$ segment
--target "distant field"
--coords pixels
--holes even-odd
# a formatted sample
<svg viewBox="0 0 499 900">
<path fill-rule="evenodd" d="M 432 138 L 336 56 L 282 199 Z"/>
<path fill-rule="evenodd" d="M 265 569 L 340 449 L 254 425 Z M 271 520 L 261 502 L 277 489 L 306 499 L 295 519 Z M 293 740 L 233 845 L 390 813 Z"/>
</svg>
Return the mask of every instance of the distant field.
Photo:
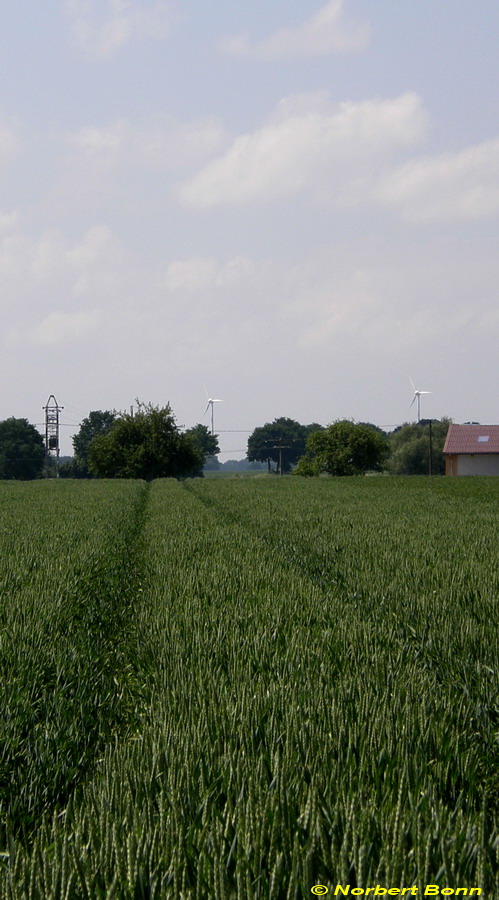
<svg viewBox="0 0 499 900">
<path fill-rule="evenodd" d="M 306 898 L 314 885 L 361 887 L 419 887 L 480 888 L 487 898 L 499 897 L 499 689 L 498 685 L 499 479 L 377 478 L 303 480 L 256 477 L 144 483 L 129 481 L 0 483 L 0 900 L 210 898 Z"/>
</svg>

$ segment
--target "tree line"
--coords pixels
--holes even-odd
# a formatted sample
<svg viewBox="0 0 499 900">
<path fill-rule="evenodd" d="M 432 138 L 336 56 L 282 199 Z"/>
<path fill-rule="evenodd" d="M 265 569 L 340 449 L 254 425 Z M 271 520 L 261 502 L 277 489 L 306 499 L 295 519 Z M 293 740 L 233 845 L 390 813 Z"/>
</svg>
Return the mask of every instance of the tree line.
<svg viewBox="0 0 499 900">
<path fill-rule="evenodd" d="M 354 422 L 348 419 L 337 420 L 325 428 L 317 423 L 303 425 L 289 418 L 280 418 L 254 430 L 248 441 L 248 459 L 267 462 L 268 469 L 280 473 L 292 471 L 294 475 L 315 476 L 325 473 L 337 476 L 359 475 L 369 471 L 384 472 L 395 475 L 416 474 L 443 474 L 445 469 L 443 454 L 443 449 L 450 419 L 432 420 L 422 420 L 417 424 L 405 423 L 388 433 L 372 423 Z"/>
<path fill-rule="evenodd" d="M 347 419 L 337 420 L 325 428 L 316 422 L 305 426 L 290 418 L 282 417 L 253 430 L 248 440 L 247 460 L 266 464 L 269 472 L 309 477 L 324 474 L 339 476 L 359 475 L 368 472 L 386 472 L 390 474 L 444 474 L 443 447 L 450 419 L 424 420 L 416 424 L 405 423 L 389 433 L 370 423 L 354 422 Z M 133 412 L 91 411 L 73 438 L 74 457 L 60 464 L 58 473 L 61 477 L 80 478 L 141 478 L 147 481 L 162 477 L 200 477 L 209 461 L 215 468 L 219 451 L 218 435 L 213 435 L 205 425 L 198 424 L 185 431 L 178 429 L 170 404 L 162 407 L 137 401 L 137 408 Z M 26 480 L 53 474 L 41 434 L 28 420 L 11 417 L 0 423 L 0 478 Z"/>
</svg>

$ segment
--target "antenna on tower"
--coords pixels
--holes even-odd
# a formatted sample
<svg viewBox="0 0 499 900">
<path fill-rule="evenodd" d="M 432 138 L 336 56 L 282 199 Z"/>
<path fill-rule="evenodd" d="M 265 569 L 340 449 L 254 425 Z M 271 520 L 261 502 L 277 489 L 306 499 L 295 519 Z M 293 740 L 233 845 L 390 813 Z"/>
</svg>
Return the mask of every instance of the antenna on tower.
<svg viewBox="0 0 499 900">
<path fill-rule="evenodd" d="M 56 477 L 59 477 L 59 455 L 60 451 L 59 434 L 60 429 L 59 422 L 59 414 L 64 407 L 60 407 L 57 403 L 55 396 L 53 394 L 49 396 L 46 406 L 42 407 L 45 412 L 45 440 L 46 458 L 48 463 L 49 459 L 55 459 Z"/>
</svg>

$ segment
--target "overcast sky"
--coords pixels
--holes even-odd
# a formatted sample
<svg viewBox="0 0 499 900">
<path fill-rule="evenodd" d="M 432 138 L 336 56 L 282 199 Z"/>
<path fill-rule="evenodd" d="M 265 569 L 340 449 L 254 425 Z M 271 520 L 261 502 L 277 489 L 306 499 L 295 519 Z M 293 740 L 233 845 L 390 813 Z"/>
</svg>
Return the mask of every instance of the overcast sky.
<svg viewBox="0 0 499 900">
<path fill-rule="evenodd" d="M 390 427 L 415 418 L 410 379 L 432 394 L 422 398 L 422 416 L 498 423 L 499 293 L 499 65 L 498 60 L 499 4 L 493 0 L 252 0 L 243 4 L 229 0 L 24 0 L 3 5 L 0 37 L 0 294 L 2 302 L 0 419 L 12 415 L 43 423 L 42 407 L 52 392 L 63 407 L 62 452 L 71 452 L 71 435 L 91 409 L 127 409 L 136 399 L 171 404 L 179 425 L 209 424 L 205 390 L 225 402 L 215 405 L 215 428 L 220 434 L 223 459 L 244 457 L 248 430 L 280 416 L 325 424 L 343 416 Z"/>
</svg>

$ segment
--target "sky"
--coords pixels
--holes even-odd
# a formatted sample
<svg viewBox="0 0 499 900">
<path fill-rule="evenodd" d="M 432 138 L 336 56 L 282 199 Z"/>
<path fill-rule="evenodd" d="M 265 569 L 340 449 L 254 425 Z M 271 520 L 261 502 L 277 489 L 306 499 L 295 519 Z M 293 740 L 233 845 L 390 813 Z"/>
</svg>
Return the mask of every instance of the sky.
<svg viewBox="0 0 499 900">
<path fill-rule="evenodd" d="M 4 6 L 0 28 L 0 296 L 2 305 L 0 418 L 23 417 L 43 429 L 43 407 L 52 393 L 61 407 L 61 453 L 72 453 L 71 437 L 91 410 L 128 409 L 138 400 L 171 406 L 180 427 L 210 423 L 207 396 L 223 399 L 215 407 L 215 431 L 220 434 L 221 460 L 244 457 L 250 431 L 281 416 L 326 425 L 342 417 L 390 428 L 417 418 L 410 378 L 418 389 L 433 392 L 421 398 L 421 416 L 498 424 L 499 247 L 499 5 L 491 0 L 327 0 L 254 0 L 250 3 L 214 0 L 25 0 Z"/>
</svg>

